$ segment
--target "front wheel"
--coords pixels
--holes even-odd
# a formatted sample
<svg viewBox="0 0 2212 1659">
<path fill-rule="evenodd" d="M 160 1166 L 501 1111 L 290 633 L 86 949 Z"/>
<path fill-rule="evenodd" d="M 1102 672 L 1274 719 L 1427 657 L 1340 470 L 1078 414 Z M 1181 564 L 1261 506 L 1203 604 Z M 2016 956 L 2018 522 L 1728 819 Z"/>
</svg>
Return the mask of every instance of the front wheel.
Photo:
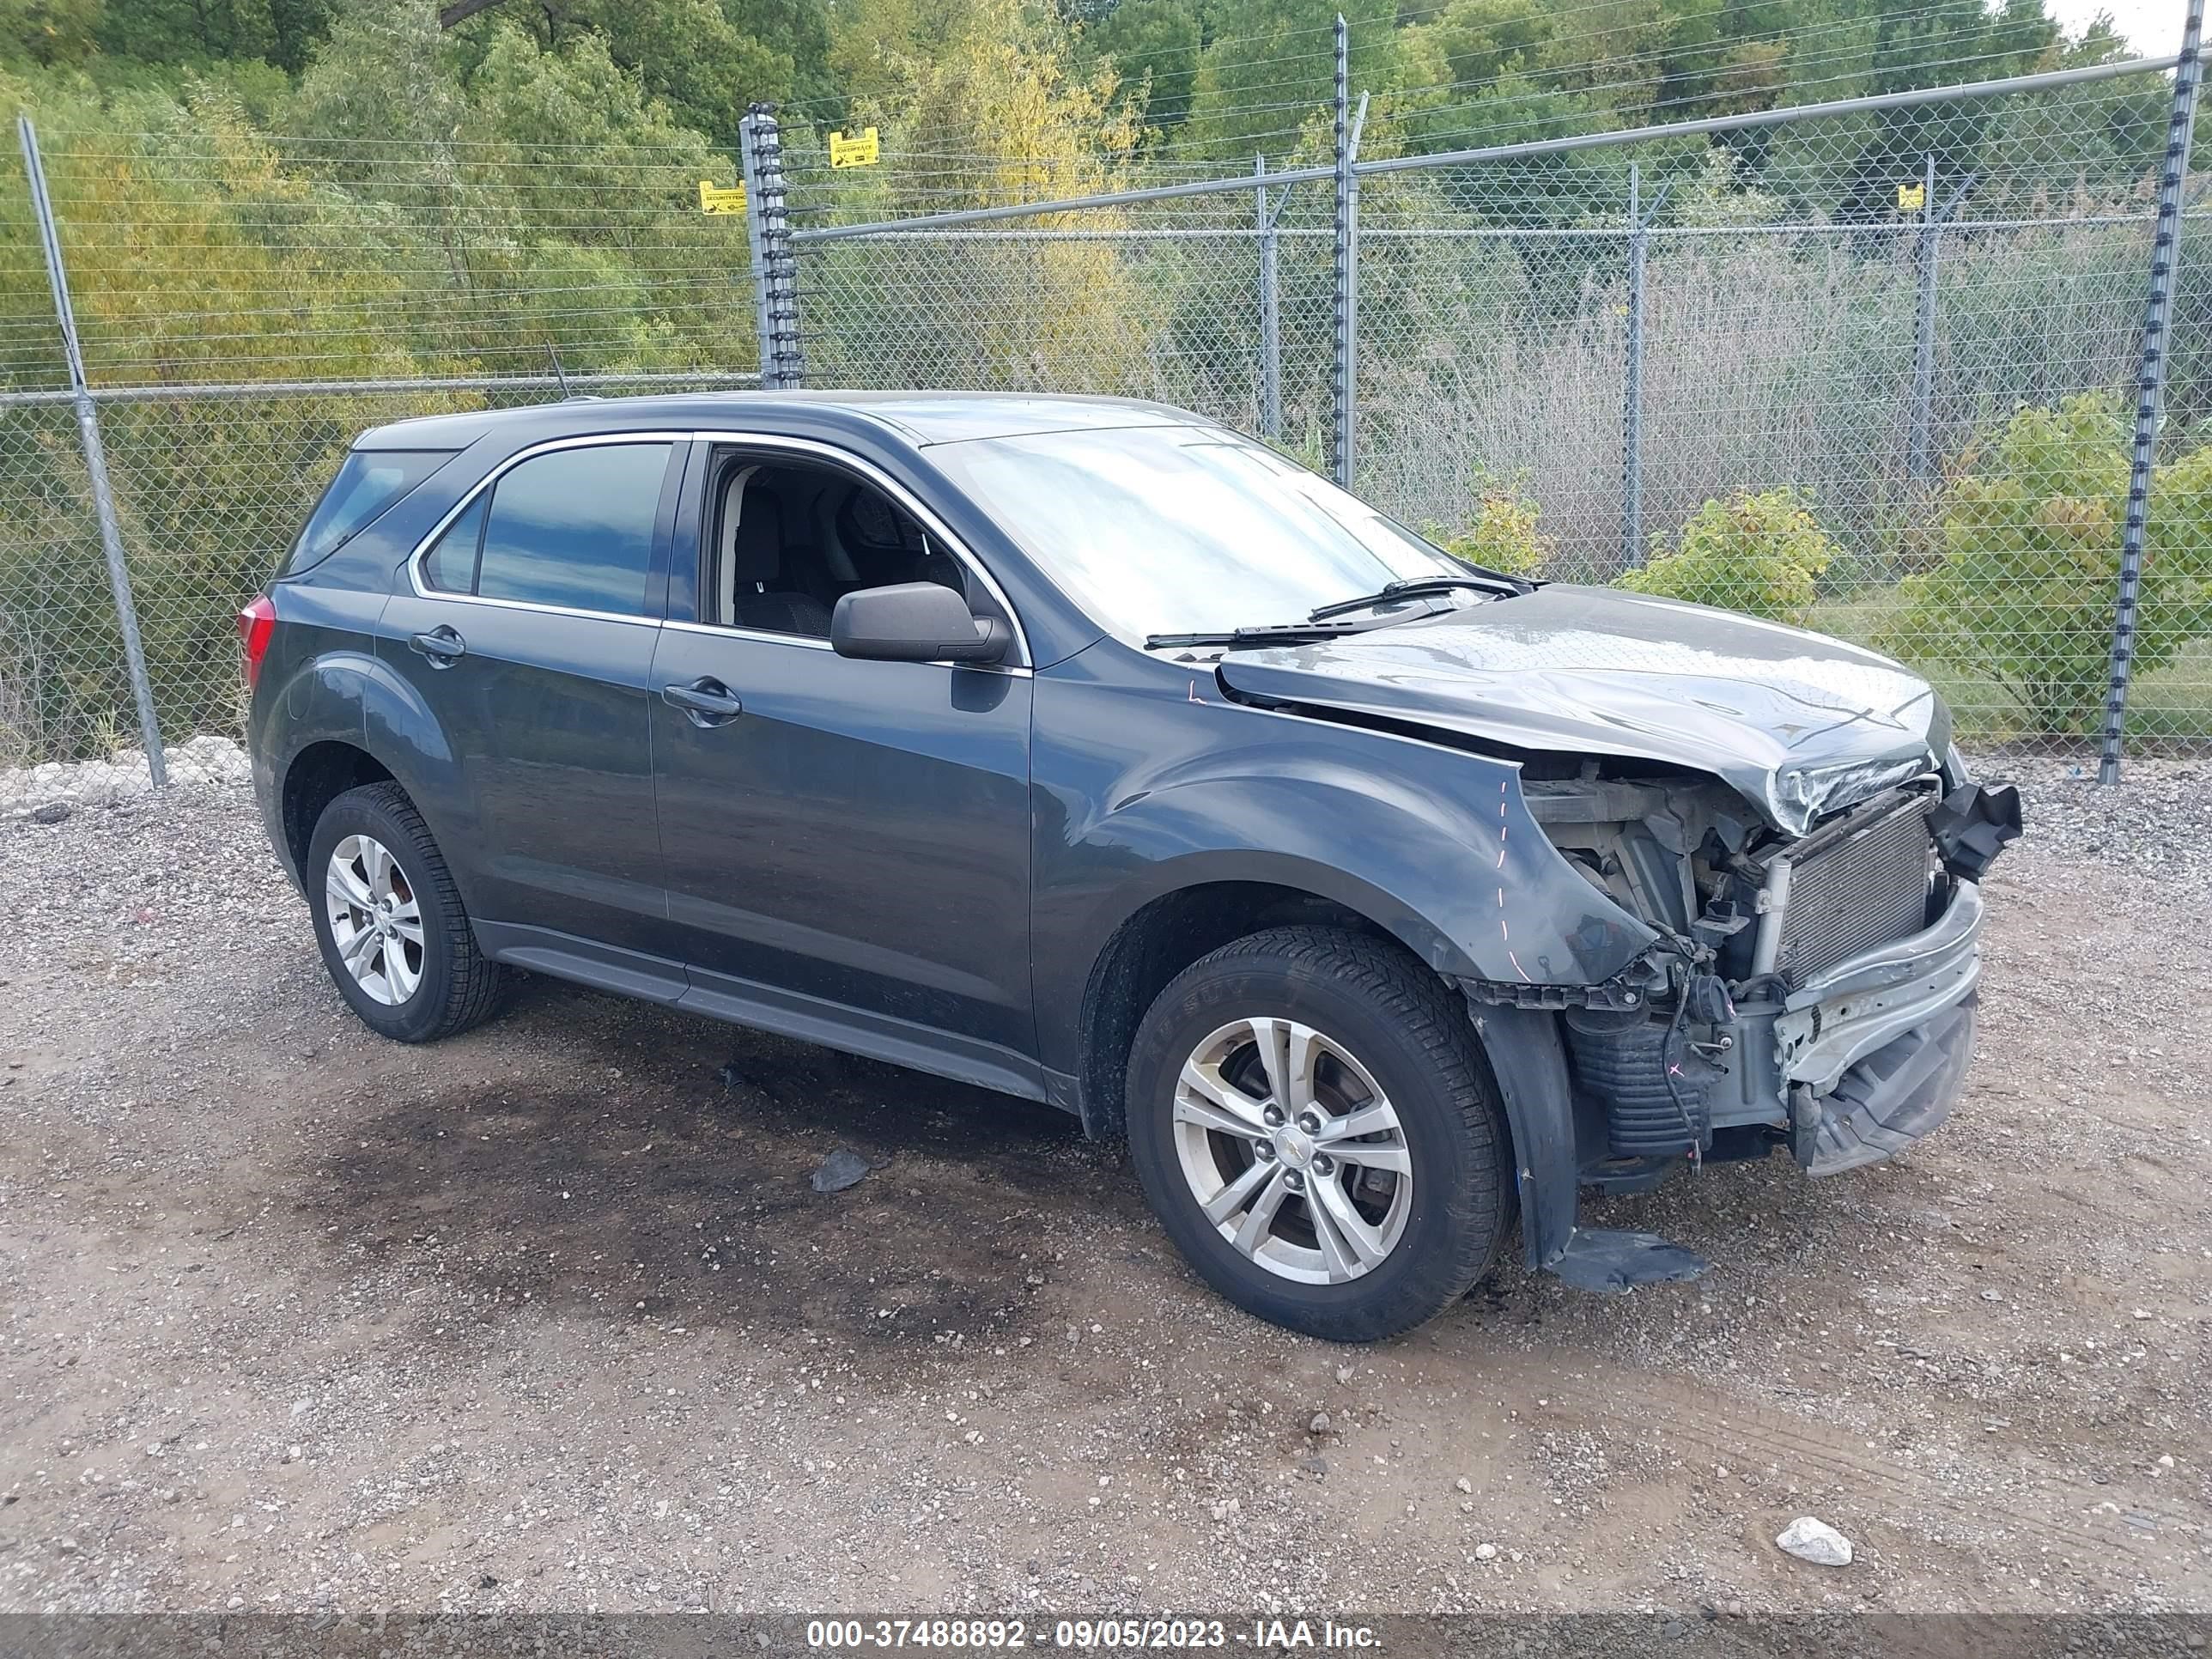
<svg viewBox="0 0 2212 1659">
<path fill-rule="evenodd" d="M 1423 1323 L 1463 1295 L 1493 1262 L 1513 1214 L 1512 1159 L 1495 1088 L 1464 1007 L 1437 978 L 1393 945 L 1340 929 L 1273 929 L 1227 945 L 1185 970 L 1157 1000 L 1141 1024 L 1128 1066 L 1128 1123 L 1133 1161 L 1151 1205 L 1180 1250 L 1209 1285 L 1248 1312 L 1305 1334 L 1336 1341 L 1377 1340 Z"/>
<path fill-rule="evenodd" d="M 412 801 L 397 784 L 380 783 L 348 790 L 325 807 L 311 839 L 306 876 L 318 942 L 333 983 L 358 1017 L 378 1034 L 402 1042 L 423 1042 L 450 1036 L 481 1022 L 495 1012 L 501 986 L 501 970 L 478 951 L 465 910 L 442 854 Z"/>
</svg>

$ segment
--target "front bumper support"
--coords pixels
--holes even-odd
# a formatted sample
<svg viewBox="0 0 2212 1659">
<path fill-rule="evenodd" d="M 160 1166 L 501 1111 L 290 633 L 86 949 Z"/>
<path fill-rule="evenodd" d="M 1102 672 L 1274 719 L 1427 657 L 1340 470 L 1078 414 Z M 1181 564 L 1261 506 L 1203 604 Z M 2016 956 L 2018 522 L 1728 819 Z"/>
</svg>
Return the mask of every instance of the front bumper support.
<svg viewBox="0 0 2212 1659">
<path fill-rule="evenodd" d="M 1966 1000 L 1888 1042 L 1848 1068 L 1832 1093 L 1818 1097 L 1802 1084 L 1792 1102 L 1793 1151 L 1808 1175 L 1820 1178 L 1883 1160 L 1905 1150 L 1945 1121 L 1961 1087 L 1974 1048 L 1975 1000 L 1971 992 Z"/>
</svg>

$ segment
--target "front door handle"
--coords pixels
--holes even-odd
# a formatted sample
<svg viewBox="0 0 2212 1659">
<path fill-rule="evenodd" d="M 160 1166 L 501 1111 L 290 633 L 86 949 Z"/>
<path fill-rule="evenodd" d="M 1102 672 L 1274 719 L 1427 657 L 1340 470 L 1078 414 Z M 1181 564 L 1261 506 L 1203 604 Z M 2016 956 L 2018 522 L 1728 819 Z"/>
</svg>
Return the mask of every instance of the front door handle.
<svg viewBox="0 0 2212 1659">
<path fill-rule="evenodd" d="M 466 653 L 465 642 L 462 635 L 450 626 L 441 624 L 431 629 L 412 635 L 410 647 L 427 659 L 430 666 L 440 669 L 449 667 Z"/>
<path fill-rule="evenodd" d="M 706 728 L 725 725 L 743 713 L 741 700 L 719 680 L 707 676 L 686 684 L 670 684 L 663 687 L 662 696 L 670 705 L 684 711 L 688 719 L 696 726 Z"/>
</svg>

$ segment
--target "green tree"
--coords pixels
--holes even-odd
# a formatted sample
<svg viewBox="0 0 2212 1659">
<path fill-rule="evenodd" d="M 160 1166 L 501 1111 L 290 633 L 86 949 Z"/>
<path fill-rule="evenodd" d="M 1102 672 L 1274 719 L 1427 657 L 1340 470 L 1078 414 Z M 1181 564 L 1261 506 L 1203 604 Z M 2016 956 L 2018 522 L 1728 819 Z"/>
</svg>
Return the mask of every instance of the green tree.
<svg viewBox="0 0 2212 1659">
<path fill-rule="evenodd" d="M 151 64 L 210 64 L 228 60 L 264 59 L 296 75 L 303 68 L 330 26 L 333 9 L 331 0 L 118 0 L 102 10 L 97 33 L 99 49 L 110 56 Z"/>
<path fill-rule="evenodd" d="M 1140 342 L 1152 339 L 1173 298 L 1112 243 L 1068 240 L 971 246 L 837 243 L 817 258 L 813 314 L 823 334 L 854 342 L 852 355 L 827 371 L 852 381 L 1152 390 L 1129 377 L 1144 372 Z M 966 0 L 921 26 L 932 38 L 927 53 L 908 51 L 913 40 L 869 39 L 871 95 L 858 101 L 854 118 L 879 125 L 888 157 L 915 151 L 961 159 L 957 167 L 867 169 L 837 175 L 836 211 L 859 217 L 1034 201 L 1109 190 L 1127 183 L 1139 129 L 1109 69 L 1081 70 L 1066 24 L 1018 0 Z M 1117 215 L 1040 216 L 1038 228 L 1109 228 L 1126 222 Z M 879 343 L 899 352 L 896 364 L 882 365 L 860 343 Z"/>
<path fill-rule="evenodd" d="M 0 0 L 0 53 L 19 57 L 44 66 L 80 64 L 94 52 L 103 15 L 102 0 Z"/>
<path fill-rule="evenodd" d="M 1540 529 L 1541 507 L 1527 495 L 1525 477 L 1503 480 L 1485 477 L 1475 481 L 1473 516 L 1455 532 L 1438 525 L 1428 527 L 1428 538 L 1457 558 L 1486 568 L 1516 575 L 1536 576 L 1557 556 L 1557 541 Z"/>
<path fill-rule="evenodd" d="M 1334 87 L 1334 21 L 1340 11 L 1350 29 L 1352 93 L 1378 92 L 1395 85 L 1400 50 L 1391 0 L 1247 0 L 1217 21 L 1217 35 L 1200 55 L 1186 136 L 1206 154 L 1246 167 L 1254 153 L 1285 151 L 1306 121 L 1330 103 Z"/>
<path fill-rule="evenodd" d="M 1995 679 L 2013 698 L 2031 732 L 2059 736 L 2084 731 L 2102 705 L 2129 472 L 2126 418 L 2109 398 L 2084 395 L 2052 408 L 2024 409 L 1964 456 L 1944 501 L 1940 562 L 1901 584 L 1902 606 L 1886 647 L 1939 666 Z M 2148 673 L 2171 662 L 2186 641 L 2212 631 L 2212 445 L 2204 446 L 2159 470 L 2153 482 L 2133 643 L 2135 671 Z"/>
<path fill-rule="evenodd" d="M 475 13 L 453 31 L 478 53 L 488 51 L 499 29 L 525 29 L 546 52 L 563 52 L 587 35 L 599 39 L 612 63 L 637 77 L 648 95 L 666 101 L 676 119 L 726 145 L 737 143 L 738 121 L 752 101 L 829 98 L 836 89 L 830 73 L 830 24 L 822 0 L 540 0 L 540 3 L 494 5 Z"/>
<path fill-rule="evenodd" d="M 1142 118 L 1152 127 L 1167 131 L 1179 127 L 1189 118 L 1194 94 L 1203 30 L 1194 0 L 1124 0 L 1103 20 L 1083 31 L 1082 52 L 1091 63 L 1105 63 L 1118 76 L 1121 85 L 1139 99 Z"/>
<path fill-rule="evenodd" d="M 1684 524 L 1674 547 L 1668 548 L 1664 536 L 1655 536 L 1650 562 L 1617 578 L 1615 586 L 1725 609 L 1802 625 L 1817 594 L 1820 579 L 1838 555 L 1836 545 L 1797 491 L 1786 489 L 1758 494 L 1741 492 L 1726 501 L 1709 500 Z"/>
<path fill-rule="evenodd" d="M 329 142 L 410 140 L 428 146 L 443 146 L 460 126 L 465 102 L 455 64 L 447 48 L 432 0 L 341 0 L 342 9 L 302 79 L 293 116 L 301 131 Z"/>
</svg>

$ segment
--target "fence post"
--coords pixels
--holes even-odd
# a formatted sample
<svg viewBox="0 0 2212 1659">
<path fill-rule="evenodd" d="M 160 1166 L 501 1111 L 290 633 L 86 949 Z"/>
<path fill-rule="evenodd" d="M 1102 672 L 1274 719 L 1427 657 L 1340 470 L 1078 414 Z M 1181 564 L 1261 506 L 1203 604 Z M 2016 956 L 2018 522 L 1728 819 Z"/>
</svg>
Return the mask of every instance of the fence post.
<svg viewBox="0 0 2212 1659">
<path fill-rule="evenodd" d="M 1968 173 L 1939 210 L 1936 198 L 1936 157 L 1928 155 L 1923 172 L 1923 222 L 1917 239 L 1916 279 L 1916 336 L 1913 392 L 1910 418 L 1908 473 L 1916 483 L 1933 478 L 1940 470 L 1933 435 L 1936 333 L 1941 232 L 1978 181 L 1978 174 Z"/>
<path fill-rule="evenodd" d="M 805 364 L 800 336 L 795 256 L 790 239 L 778 124 L 769 104 L 753 104 L 740 122 L 740 148 L 746 195 L 745 213 L 755 290 L 761 377 L 763 389 L 796 388 L 804 383 Z"/>
<path fill-rule="evenodd" d="M 2201 78 L 2201 43 L 2204 0 L 2189 0 L 2160 188 L 2142 342 L 2127 501 L 2109 664 L 2110 672 L 2098 775 L 2101 785 L 2117 786 L 2130 672 L 2149 491 L 2170 356 L 2166 338 L 2179 261 L 2182 185 L 2186 174 Z"/>
<path fill-rule="evenodd" d="M 1352 168 L 1356 144 L 1349 102 L 1348 27 L 1341 14 L 1337 15 L 1334 30 L 1334 334 L 1332 396 L 1334 420 L 1333 474 L 1338 484 L 1349 489 L 1352 483 L 1356 459 L 1355 441 L 1358 322 L 1357 218 L 1358 180 Z"/>
<path fill-rule="evenodd" d="M 1663 185 L 1646 205 L 1640 196 L 1640 164 L 1631 161 L 1629 172 L 1628 222 L 1629 227 L 1623 434 L 1624 451 L 1622 545 L 1623 567 L 1633 568 L 1643 562 L 1642 395 L 1645 349 L 1645 298 L 1650 228 L 1671 190 L 1671 183 Z"/>
<path fill-rule="evenodd" d="M 1932 152 L 1925 155 L 1920 228 L 1917 239 L 1916 270 L 1916 340 L 1908 465 L 1910 477 L 1919 482 L 1931 474 L 1931 438 L 1938 222 L 1936 179 L 1936 159 Z"/>
<path fill-rule="evenodd" d="M 1629 227 L 1623 441 L 1624 445 L 1622 561 L 1625 568 L 1632 568 L 1642 562 L 1642 522 L 1641 412 L 1644 346 L 1644 300 L 1648 243 L 1641 207 L 1639 163 L 1630 162 L 1628 213 Z"/>
<path fill-rule="evenodd" d="M 1280 339 L 1278 243 L 1274 215 L 1270 210 L 1267 189 L 1263 182 L 1256 188 L 1259 276 L 1260 331 L 1260 425 L 1262 436 L 1279 440 L 1281 431 Z M 1264 179 L 1267 172 L 1265 154 L 1255 157 L 1255 177 Z"/>
<path fill-rule="evenodd" d="M 165 757 L 94 402 L 90 392 L 67 284 L 65 270 L 33 126 L 27 113 L 19 113 L 19 139 L 45 255 L 52 299 L 70 374 L 72 399 L 95 507 L 106 565 L 151 781 L 156 787 L 167 784 Z"/>
</svg>

